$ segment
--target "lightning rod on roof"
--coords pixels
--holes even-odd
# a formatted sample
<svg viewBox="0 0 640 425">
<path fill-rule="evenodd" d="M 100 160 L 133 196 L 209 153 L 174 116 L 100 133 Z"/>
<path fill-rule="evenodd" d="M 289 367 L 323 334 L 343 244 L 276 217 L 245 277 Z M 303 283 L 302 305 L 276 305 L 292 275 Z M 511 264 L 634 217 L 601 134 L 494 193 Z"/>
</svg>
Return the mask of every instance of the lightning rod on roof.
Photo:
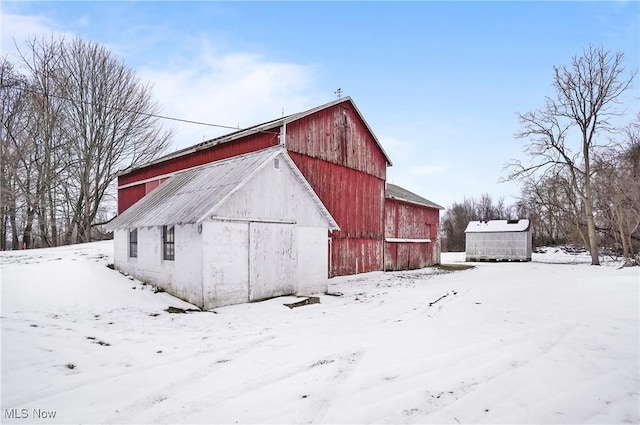
<svg viewBox="0 0 640 425">
<path fill-rule="evenodd" d="M 338 98 L 341 98 L 342 96 L 342 92 L 343 92 L 341 88 L 338 88 L 334 93 L 336 94 Z"/>
</svg>

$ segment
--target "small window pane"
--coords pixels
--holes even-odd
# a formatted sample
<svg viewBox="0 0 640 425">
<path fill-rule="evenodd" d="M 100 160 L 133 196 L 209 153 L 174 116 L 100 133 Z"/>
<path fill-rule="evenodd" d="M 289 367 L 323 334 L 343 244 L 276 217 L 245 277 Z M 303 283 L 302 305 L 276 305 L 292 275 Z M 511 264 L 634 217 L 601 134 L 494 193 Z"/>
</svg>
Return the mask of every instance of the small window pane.
<svg viewBox="0 0 640 425">
<path fill-rule="evenodd" d="M 129 257 L 134 258 L 136 258 L 138 253 L 138 244 L 137 233 L 137 229 L 134 229 L 129 232 Z"/>
<path fill-rule="evenodd" d="M 163 236 L 162 234 L 163 242 L 163 259 L 172 261 L 175 260 L 175 254 L 174 231 L 174 226 L 163 226 Z"/>
</svg>

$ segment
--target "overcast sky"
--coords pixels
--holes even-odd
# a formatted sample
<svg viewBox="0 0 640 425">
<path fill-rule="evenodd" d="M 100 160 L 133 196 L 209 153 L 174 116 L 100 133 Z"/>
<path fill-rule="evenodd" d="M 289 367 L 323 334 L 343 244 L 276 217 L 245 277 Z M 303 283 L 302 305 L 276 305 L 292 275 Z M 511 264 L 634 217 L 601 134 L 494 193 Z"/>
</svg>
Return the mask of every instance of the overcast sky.
<svg viewBox="0 0 640 425">
<path fill-rule="evenodd" d="M 336 88 L 353 99 L 394 163 L 388 174 L 388 180 L 444 206 L 486 192 L 511 204 L 520 191 L 515 183 L 498 183 L 507 160 L 521 156 L 522 142 L 512 136 L 518 129 L 517 114 L 542 107 L 546 95 L 552 95 L 552 65 L 565 65 L 588 44 L 625 53 L 628 70 L 640 67 L 640 2 L 277 2 L 14 2 L 2 0 L 2 53 L 12 58 L 14 41 L 20 46 L 26 37 L 51 33 L 74 35 L 104 44 L 154 86 L 154 93 L 164 115 L 216 124 L 245 127 L 307 109 L 334 100 Z M 166 122 L 167 126 L 175 128 L 174 150 L 229 132 L 215 128 Z M 626 122 L 639 111 L 638 80 L 623 102 Z"/>
</svg>

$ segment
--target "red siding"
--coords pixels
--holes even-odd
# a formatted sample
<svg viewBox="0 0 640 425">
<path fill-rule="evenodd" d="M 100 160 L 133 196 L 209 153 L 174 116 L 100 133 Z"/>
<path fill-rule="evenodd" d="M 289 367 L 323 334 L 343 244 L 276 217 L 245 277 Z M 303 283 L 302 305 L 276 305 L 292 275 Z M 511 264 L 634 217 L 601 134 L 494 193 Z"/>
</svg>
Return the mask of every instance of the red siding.
<svg viewBox="0 0 640 425">
<path fill-rule="evenodd" d="M 438 209 L 413 204 L 391 199 L 385 199 L 385 237 L 390 238 L 421 239 L 431 239 L 431 242 L 410 243 L 406 242 L 385 242 L 384 270 L 401 270 L 421 268 L 439 263 L 440 254 L 438 237 L 439 215 Z"/>
<path fill-rule="evenodd" d="M 144 183 L 139 185 L 133 186 L 126 188 L 118 190 L 118 214 L 120 214 L 131 206 L 145 195 L 145 187 Z"/>
<path fill-rule="evenodd" d="M 333 238 L 331 244 L 331 264 L 330 277 L 336 276 L 347 275 L 372 271 L 382 270 L 382 265 L 384 244 L 383 239 Z"/>
<path fill-rule="evenodd" d="M 341 237 L 383 239 L 384 235 L 383 219 L 384 205 L 384 180 L 373 176 L 318 159 L 290 152 L 290 156 L 341 228 L 341 232 L 335 232 L 334 236 Z"/>
<path fill-rule="evenodd" d="M 288 124 L 286 130 L 286 147 L 291 152 L 295 152 L 337 164 L 375 176 L 381 179 L 386 179 L 386 171 L 387 161 L 382 151 L 360 117 L 349 103 L 341 103 Z"/>
<path fill-rule="evenodd" d="M 385 271 L 400 270 L 409 270 L 422 268 L 431 266 L 437 263 L 433 258 L 434 252 L 434 243 L 412 243 L 390 242 L 385 242 Z"/>
<path fill-rule="evenodd" d="M 342 275 L 383 269 L 383 244 L 384 230 L 383 223 L 384 201 L 384 180 L 370 175 L 329 162 L 296 153 L 290 152 L 291 157 L 341 228 L 340 232 L 334 232 L 330 276 Z"/>
<path fill-rule="evenodd" d="M 118 214 L 121 213 L 147 194 L 156 188 L 169 178 L 165 178 L 149 180 L 144 183 L 142 183 L 124 188 L 118 190 Z"/>
<path fill-rule="evenodd" d="M 153 180 L 146 183 L 145 184 L 145 195 L 147 194 L 160 185 L 160 180 Z"/>
<path fill-rule="evenodd" d="M 341 228 L 341 232 L 333 233 L 330 276 L 346 275 L 383 269 L 384 227 L 384 191 L 387 161 L 382 151 L 357 112 L 352 107 L 350 103 L 345 102 L 304 117 L 287 125 L 285 143 L 291 157 Z"/>
<path fill-rule="evenodd" d="M 278 134 L 274 130 L 267 133 L 257 133 L 229 143 L 225 143 L 200 150 L 145 167 L 134 170 L 127 174 L 119 176 L 118 181 L 119 186 L 125 185 L 157 176 L 209 163 L 215 161 L 263 149 L 278 144 Z"/>
</svg>

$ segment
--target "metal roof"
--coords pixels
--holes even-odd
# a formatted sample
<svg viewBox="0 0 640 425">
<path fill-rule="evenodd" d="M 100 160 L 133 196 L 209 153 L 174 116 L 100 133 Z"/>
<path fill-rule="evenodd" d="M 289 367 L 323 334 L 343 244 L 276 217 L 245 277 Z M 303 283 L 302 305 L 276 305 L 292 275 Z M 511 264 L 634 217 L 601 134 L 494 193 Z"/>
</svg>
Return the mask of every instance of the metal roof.
<svg viewBox="0 0 640 425">
<path fill-rule="evenodd" d="M 211 163 L 177 173 L 141 199 L 106 225 L 106 229 L 116 229 L 194 223 L 200 223 L 208 217 L 234 193 L 248 182 L 259 171 L 274 158 L 280 156 L 292 171 L 297 179 L 309 194 L 320 212 L 327 220 L 330 230 L 340 230 L 337 224 L 315 193 L 282 146 L 277 146 Z"/>
<path fill-rule="evenodd" d="M 412 192 L 399 186 L 393 184 L 387 183 L 385 191 L 385 198 L 391 199 L 395 199 L 408 202 L 426 206 L 433 208 L 439 209 L 443 209 L 445 208 L 435 203 Z"/>
<path fill-rule="evenodd" d="M 478 221 L 470 221 L 464 233 L 490 233 L 513 232 L 523 232 L 529 230 L 530 223 L 528 219 L 520 219 L 516 220 L 500 220 Z"/>
<path fill-rule="evenodd" d="M 162 157 L 138 167 L 126 170 L 119 175 L 124 175 L 136 170 L 204 149 L 221 144 L 231 142 L 249 135 L 262 132 L 268 132 L 312 114 L 324 109 L 328 108 L 347 101 L 350 102 L 353 107 L 362 120 L 365 126 L 378 146 L 389 165 L 393 165 L 389 157 L 379 141 L 351 98 L 347 96 L 302 112 L 293 114 L 259 124 L 208 140 L 192 146 L 178 150 Z"/>
</svg>

